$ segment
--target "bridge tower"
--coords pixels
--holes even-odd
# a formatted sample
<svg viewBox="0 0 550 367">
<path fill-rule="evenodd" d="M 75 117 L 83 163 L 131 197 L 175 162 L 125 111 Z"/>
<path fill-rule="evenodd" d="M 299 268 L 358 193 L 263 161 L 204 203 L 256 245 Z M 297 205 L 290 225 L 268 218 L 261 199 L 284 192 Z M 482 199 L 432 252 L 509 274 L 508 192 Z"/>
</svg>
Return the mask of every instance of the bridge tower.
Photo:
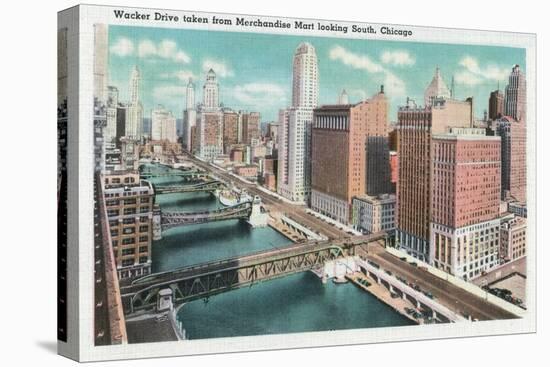
<svg viewBox="0 0 550 367">
<path fill-rule="evenodd" d="M 153 209 L 153 229 L 152 227 L 153 233 L 153 240 L 158 240 L 162 239 L 161 213 L 160 206 L 156 203 Z"/>
<path fill-rule="evenodd" d="M 261 199 L 259 196 L 255 196 L 252 202 L 252 208 L 250 216 L 247 222 L 253 227 L 263 227 L 267 226 L 268 222 L 268 214 L 261 211 Z"/>
</svg>

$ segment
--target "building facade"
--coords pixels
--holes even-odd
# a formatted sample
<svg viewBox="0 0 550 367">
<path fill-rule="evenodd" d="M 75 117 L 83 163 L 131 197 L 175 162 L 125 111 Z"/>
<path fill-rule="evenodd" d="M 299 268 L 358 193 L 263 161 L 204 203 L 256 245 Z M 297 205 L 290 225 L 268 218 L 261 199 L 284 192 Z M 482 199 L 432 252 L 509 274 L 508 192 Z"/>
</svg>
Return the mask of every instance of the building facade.
<svg viewBox="0 0 550 367">
<path fill-rule="evenodd" d="M 362 233 L 369 234 L 384 231 L 391 235 L 395 228 L 395 212 L 396 198 L 394 194 L 384 194 L 375 197 L 366 195 L 362 195 L 358 197 L 354 197 L 352 201 L 352 223 L 354 228 Z"/>
<path fill-rule="evenodd" d="M 527 170 L 526 152 L 527 135 L 525 123 L 519 122 L 510 117 L 506 116 L 495 121 L 496 125 L 495 130 L 496 135 L 500 136 L 501 140 L 502 178 L 502 187 L 501 196 L 503 200 L 517 201 L 526 204 Z"/>
<path fill-rule="evenodd" d="M 503 261 L 512 261 L 517 259 L 526 255 L 526 246 L 527 224 L 525 218 L 515 216 L 514 218 L 507 218 L 503 220 L 500 226 L 500 256 Z"/>
<path fill-rule="evenodd" d="M 192 128 L 196 126 L 197 113 L 195 105 L 195 85 L 190 77 L 186 89 L 186 107 L 183 113 L 183 131 L 182 135 L 183 147 L 188 151 L 192 151 Z"/>
<path fill-rule="evenodd" d="M 526 122 L 526 81 L 524 73 L 521 70 L 519 65 L 515 65 L 512 69 L 512 71 L 509 76 L 509 80 L 505 92 L 505 109 L 504 113 L 506 116 L 510 116 L 516 120 L 522 122 Z"/>
<path fill-rule="evenodd" d="M 290 200 L 298 202 L 305 202 L 309 201 L 311 186 L 311 126 L 313 119 L 313 110 L 318 104 L 318 71 L 317 56 L 314 48 L 311 44 L 303 42 L 297 48 L 294 56 L 293 65 L 292 96 L 292 107 L 279 113 L 279 131 L 278 135 L 280 140 L 279 155 L 279 172 L 277 186 L 278 193 Z"/>
<path fill-rule="evenodd" d="M 260 114 L 257 112 L 241 112 L 241 118 L 242 134 L 240 142 L 244 144 L 251 144 L 254 140 L 258 140 L 260 137 Z"/>
<path fill-rule="evenodd" d="M 504 94 L 498 89 L 490 93 L 488 119 L 495 120 L 502 117 L 504 114 Z"/>
<path fill-rule="evenodd" d="M 131 72 L 129 90 L 130 100 L 128 106 L 125 131 L 125 136 L 131 138 L 140 139 L 142 135 L 143 125 L 143 108 L 140 99 L 140 94 L 141 74 L 138 67 L 135 65 Z"/>
<path fill-rule="evenodd" d="M 427 100 L 431 104 L 425 107 L 421 107 L 411 104 L 399 108 L 397 129 L 398 165 L 397 197 L 396 242 L 397 246 L 421 260 L 428 261 L 429 255 L 430 219 L 430 209 L 432 202 L 430 193 L 431 171 L 431 140 L 432 134 L 444 133 L 450 127 L 471 127 L 473 122 L 473 102 L 470 98 L 465 101 L 459 101 L 438 96 L 433 98 L 435 88 L 430 88 L 425 95 Z M 442 82 L 438 69 L 434 78 L 438 84 Z M 448 90 L 440 85 L 441 94 L 446 95 Z M 430 86 L 434 84 L 433 80 Z"/>
<path fill-rule="evenodd" d="M 376 195 L 391 191 L 389 172 L 389 154 L 387 142 L 387 111 L 388 105 L 382 90 L 372 98 L 353 105 L 326 105 L 314 110 L 314 120 L 312 130 L 311 208 L 344 224 L 350 223 L 352 198 L 371 192 Z"/>
<path fill-rule="evenodd" d="M 436 267 L 464 279 L 471 279 L 498 265 L 500 213 L 500 137 L 485 136 L 485 129 L 451 129 L 450 133 L 434 135 L 431 150 L 431 170 L 430 251 L 429 262 Z"/>
<path fill-rule="evenodd" d="M 131 278 L 151 274 L 151 255 L 154 191 L 150 183 L 140 180 L 138 171 L 120 171 L 118 172 L 106 172 L 103 176 L 104 194 L 113 250 L 115 257 L 119 279 Z"/>
<path fill-rule="evenodd" d="M 167 110 L 160 104 L 157 108 L 153 109 L 151 113 L 151 139 L 155 141 L 166 140 L 173 143 L 177 142 L 176 119 L 171 112 Z"/>
</svg>

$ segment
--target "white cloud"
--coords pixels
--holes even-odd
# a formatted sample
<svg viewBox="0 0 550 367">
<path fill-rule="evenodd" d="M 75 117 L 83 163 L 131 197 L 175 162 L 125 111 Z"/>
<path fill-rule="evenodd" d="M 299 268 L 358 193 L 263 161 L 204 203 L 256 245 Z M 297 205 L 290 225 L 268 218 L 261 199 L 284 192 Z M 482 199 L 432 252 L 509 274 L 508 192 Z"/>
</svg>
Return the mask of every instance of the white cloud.
<svg viewBox="0 0 550 367">
<path fill-rule="evenodd" d="M 379 81 L 384 84 L 387 94 L 393 97 L 398 97 L 406 95 L 406 85 L 404 81 L 380 64 L 376 63 L 368 56 L 354 53 L 340 46 L 335 46 L 330 51 L 329 55 L 330 59 L 339 61 L 346 65 L 359 70 L 363 70 L 372 74 L 376 75 L 380 78 Z"/>
<path fill-rule="evenodd" d="M 386 51 L 382 53 L 381 57 L 381 61 L 386 64 L 389 64 L 395 66 L 410 66 L 415 64 L 415 58 L 408 53 L 410 52 L 403 50 L 397 50 L 393 51 Z"/>
<path fill-rule="evenodd" d="M 367 92 L 363 89 L 351 89 L 345 91 L 347 92 L 349 97 L 357 97 L 357 98 L 350 98 L 350 101 L 353 101 L 357 99 L 360 101 L 367 99 Z"/>
<path fill-rule="evenodd" d="M 145 57 L 154 56 L 157 52 L 155 44 L 150 40 L 143 40 L 139 43 L 138 48 L 138 53 L 139 57 Z"/>
<path fill-rule="evenodd" d="M 229 69 L 231 68 L 223 62 L 211 59 L 205 59 L 202 65 L 202 69 L 207 72 L 209 69 L 213 69 L 217 76 L 224 78 L 233 76 L 234 74 L 233 70 Z"/>
<path fill-rule="evenodd" d="M 471 56 L 464 56 L 458 64 L 464 68 L 455 77 L 455 81 L 463 85 L 474 86 L 486 82 L 493 82 L 506 80 L 509 71 L 506 67 L 502 67 L 492 64 L 482 67 L 477 59 Z"/>
<path fill-rule="evenodd" d="M 182 63 L 186 64 L 191 62 L 191 59 L 183 50 L 179 49 L 176 42 L 172 40 L 162 40 L 158 45 L 149 39 L 145 39 L 141 40 L 138 46 L 138 53 L 139 57 L 143 58 L 147 61 L 155 60 L 157 58 L 171 60 L 175 62 Z"/>
<path fill-rule="evenodd" d="M 121 37 L 117 39 L 117 41 L 110 48 L 110 52 L 118 56 L 123 57 L 128 56 L 132 54 L 134 50 L 134 46 L 133 42 L 129 39 L 124 37 Z"/>
<path fill-rule="evenodd" d="M 376 73 L 383 72 L 384 68 L 380 65 L 373 61 L 366 55 L 359 55 L 352 52 L 340 46 L 334 46 L 330 51 L 329 55 L 331 60 L 336 60 L 340 61 L 346 65 L 356 69 L 365 70 L 372 73 Z"/>
<path fill-rule="evenodd" d="M 184 63 L 188 63 L 192 60 L 191 59 L 186 53 L 182 51 L 177 51 L 174 57 L 174 59 L 175 61 Z"/>
<path fill-rule="evenodd" d="M 483 82 L 482 78 L 481 78 L 474 74 L 468 71 L 464 70 L 456 74 L 454 78 L 457 83 L 469 86 L 475 86 L 480 84 Z"/>
<path fill-rule="evenodd" d="M 160 77 L 164 79 L 171 79 L 176 78 L 181 81 L 187 83 L 190 77 L 194 80 L 198 80 L 196 76 L 192 71 L 188 70 L 181 70 L 179 71 L 167 73 L 163 73 L 159 74 Z"/>
<path fill-rule="evenodd" d="M 397 97 L 402 97 L 406 95 L 406 86 L 405 82 L 394 74 L 390 72 L 386 72 L 385 78 L 384 79 L 384 83 L 385 91 L 394 98 Z"/>
<path fill-rule="evenodd" d="M 235 86 L 232 91 L 232 96 L 244 105 L 253 107 L 254 108 L 258 108 L 263 106 L 284 105 L 286 98 L 285 88 L 279 85 L 270 83 L 249 83 L 247 84 Z"/>
</svg>

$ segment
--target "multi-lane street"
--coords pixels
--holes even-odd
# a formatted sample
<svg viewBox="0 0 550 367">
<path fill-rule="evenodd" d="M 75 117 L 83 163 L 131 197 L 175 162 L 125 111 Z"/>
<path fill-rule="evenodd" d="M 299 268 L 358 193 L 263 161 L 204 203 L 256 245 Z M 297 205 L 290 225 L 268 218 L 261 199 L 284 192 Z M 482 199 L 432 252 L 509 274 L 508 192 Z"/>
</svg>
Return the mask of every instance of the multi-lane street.
<svg viewBox="0 0 550 367">
<path fill-rule="evenodd" d="M 483 320 L 506 319 L 516 318 L 516 316 L 505 310 L 490 303 L 486 300 L 475 295 L 440 278 L 417 266 L 414 266 L 407 262 L 389 253 L 379 246 L 375 245 L 370 247 L 367 258 L 379 265 L 382 268 L 389 271 L 394 275 L 405 279 L 409 282 L 419 286 L 423 291 L 430 292 L 438 302 L 451 310 L 464 316 L 469 316 L 473 319 Z"/>
<path fill-rule="evenodd" d="M 188 159 L 197 166 L 205 170 L 213 173 L 224 180 L 231 182 L 238 187 L 246 189 L 249 193 L 260 197 L 265 207 L 271 212 L 276 212 L 283 213 L 292 219 L 329 238 L 339 238 L 351 236 L 348 233 L 321 220 L 313 216 L 309 215 L 306 211 L 306 207 L 302 205 L 289 204 L 280 199 L 268 194 L 261 190 L 254 183 L 246 183 L 236 178 L 227 172 L 196 158 L 191 155 L 187 155 Z"/>
</svg>

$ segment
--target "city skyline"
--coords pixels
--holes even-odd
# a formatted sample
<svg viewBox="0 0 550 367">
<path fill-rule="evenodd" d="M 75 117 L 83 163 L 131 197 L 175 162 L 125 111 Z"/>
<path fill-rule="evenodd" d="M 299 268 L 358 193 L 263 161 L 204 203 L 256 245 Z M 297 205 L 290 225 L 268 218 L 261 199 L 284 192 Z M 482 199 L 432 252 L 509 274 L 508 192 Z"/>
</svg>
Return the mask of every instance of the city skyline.
<svg viewBox="0 0 550 367">
<path fill-rule="evenodd" d="M 141 72 L 141 92 L 144 116 L 149 116 L 151 110 L 158 104 L 162 104 L 179 118 L 185 108 L 186 86 L 190 76 L 197 87 L 196 101 L 202 101 L 202 92 L 197 91 L 206 80 L 206 72 L 211 68 L 217 73 L 220 91 L 220 102 L 236 110 L 260 111 L 263 121 L 277 121 L 278 110 L 291 106 L 292 59 L 296 46 L 301 42 L 309 42 L 315 47 L 319 61 L 319 105 L 334 104 L 343 88 L 347 91 L 351 104 L 368 98 L 375 94 L 383 83 L 390 103 L 390 121 L 397 121 L 397 108 L 405 104 L 408 96 L 423 105 L 423 92 L 432 78 L 435 68 L 439 67 L 445 82 L 450 89 L 454 78 L 454 96 L 460 100 L 473 95 L 475 118 L 482 118 L 487 106 L 489 93 L 499 87 L 503 91 L 513 66 L 517 64 L 525 71 L 525 49 L 505 47 L 398 42 L 257 34 L 111 26 L 109 30 L 109 84 L 120 88 L 120 100 L 129 100 L 125 86 L 129 85 L 131 68 L 136 64 Z M 270 69 L 269 75 L 261 71 Z"/>
</svg>

